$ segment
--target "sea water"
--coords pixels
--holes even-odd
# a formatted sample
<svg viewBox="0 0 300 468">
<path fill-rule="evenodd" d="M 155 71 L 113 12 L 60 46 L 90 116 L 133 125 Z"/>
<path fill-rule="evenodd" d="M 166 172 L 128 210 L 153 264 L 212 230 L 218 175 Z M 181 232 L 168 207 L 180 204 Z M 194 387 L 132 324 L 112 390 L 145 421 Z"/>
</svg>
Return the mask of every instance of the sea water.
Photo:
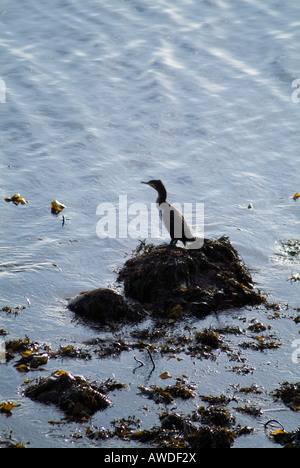
<svg viewBox="0 0 300 468">
<path fill-rule="evenodd" d="M 247 356 L 254 371 L 243 377 L 226 370 L 227 360 L 220 355 L 218 362 L 168 359 L 156 357 L 157 369 L 149 376 L 149 365 L 134 372 L 136 365 L 132 353 L 123 353 L 115 359 L 67 360 L 50 360 L 44 372 L 30 373 L 29 378 L 46 376 L 59 368 L 99 381 L 114 377 L 128 386 L 115 394 L 111 408 L 93 417 L 91 424 L 108 426 L 113 419 L 134 414 L 141 419 L 143 428 L 151 428 L 157 421 L 158 406 L 139 396 L 138 385 L 165 384 L 158 376 L 166 370 L 175 378 L 184 374 L 195 383 L 199 394 L 232 393 L 234 385 L 260 384 L 265 392 L 257 404 L 269 412 L 275 405 L 268 393 L 282 382 L 299 380 L 299 366 L 293 345 L 299 337 L 299 327 L 292 319 L 300 305 L 299 282 L 291 281 L 291 275 L 300 272 L 299 256 L 289 256 L 283 246 L 287 240 L 299 239 L 300 200 L 293 200 L 294 194 L 300 191 L 299 151 L 300 85 L 300 3 L 296 0 L 287 2 L 246 0 L 222 1 L 164 0 L 62 1 L 2 0 L 0 8 L 0 125 L 1 131 L 0 146 L 0 306 L 19 307 L 17 316 L 0 311 L 0 328 L 7 332 L 6 340 L 29 336 L 32 341 L 49 344 L 54 349 L 69 344 L 77 346 L 101 336 L 101 332 L 75 321 L 72 313 L 66 309 L 67 300 L 84 290 L 115 285 L 116 271 L 125 261 L 125 255 L 137 246 L 139 240 L 129 235 L 98 238 L 99 204 L 108 203 L 117 210 L 119 196 L 127 196 L 128 205 L 155 203 L 156 193 L 140 181 L 160 178 L 166 185 L 170 203 L 204 203 L 205 237 L 228 235 L 249 268 L 257 287 L 273 301 L 287 308 L 286 319 L 270 322 L 271 330 L 282 340 L 280 349 L 267 352 L 249 352 Z M 70 437 L 73 431 L 84 434 L 84 427 L 50 426 L 47 421 L 63 417 L 59 410 L 30 401 L 23 394 L 25 376 L 17 372 L 12 363 L 0 364 L 0 402 L 9 400 L 20 404 L 9 420 L 0 414 L 0 436 L 10 427 L 16 439 L 41 447 L 88 446 L 94 443 L 84 436 L 80 439 Z M 199 328 L 248 321 L 260 312 L 245 309 L 207 319 L 193 325 Z M 257 426 L 254 435 L 237 439 L 235 446 L 267 446 L 271 443 L 264 433 L 262 425 L 249 417 L 244 423 Z M 287 409 L 281 413 L 266 413 L 263 422 L 276 416 L 290 430 L 297 428 L 295 415 Z M 27 200 L 29 204 L 16 206 L 3 200 L 17 193 Z M 55 199 L 67 206 L 59 215 L 51 215 L 50 204 Z M 188 413 L 200 402 L 199 398 L 190 405 L 177 403 L 177 412 Z M 129 222 L 139 213 L 128 212 Z M 269 323 L 264 311 L 260 320 Z M 121 445 L 121 441 L 113 440 L 108 444 Z M 158 243 L 166 239 L 148 239 Z"/>
</svg>

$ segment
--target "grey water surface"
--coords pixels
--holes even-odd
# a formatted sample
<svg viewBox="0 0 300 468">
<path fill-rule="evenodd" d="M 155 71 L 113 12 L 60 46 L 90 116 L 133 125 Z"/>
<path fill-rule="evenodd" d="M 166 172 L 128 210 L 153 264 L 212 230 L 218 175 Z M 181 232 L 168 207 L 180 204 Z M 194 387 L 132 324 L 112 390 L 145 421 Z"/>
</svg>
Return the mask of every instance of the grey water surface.
<svg viewBox="0 0 300 468">
<path fill-rule="evenodd" d="M 9 400 L 20 404 L 9 419 L 0 413 L 0 438 L 11 429 L 15 438 L 33 447 L 132 446 L 116 439 L 96 443 L 85 437 L 85 424 L 49 425 L 48 420 L 61 420 L 62 414 L 54 408 L 33 402 L 23 396 L 24 380 L 47 375 L 60 368 L 99 381 L 112 377 L 128 386 L 111 397 L 114 406 L 105 411 L 97 413 L 88 424 L 108 428 L 113 419 L 134 415 L 142 420 L 142 428 L 149 428 L 158 423 L 159 407 L 139 394 L 138 385 L 166 385 L 183 375 L 196 385 L 196 394 L 233 394 L 236 387 L 257 384 L 264 392 L 253 402 L 265 411 L 260 419 L 239 415 L 239 422 L 255 427 L 255 433 L 236 439 L 235 447 L 275 446 L 265 434 L 263 424 L 269 419 L 279 419 L 288 431 L 299 427 L 298 416 L 268 395 L 284 381 L 299 381 L 300 363 L 292 361 L 293 344 L 299 337 L 299 327 L 293 319 L 300 305 L 300 283 L 289 280 L 300 271 L 299 256 L 290 256 L 284 247 L 288 240 L 299 240 L 300 202 L 292 199 L 300 189 L 300 163 L 299 142 L 300 103 L 294 81 L 300 78 L 300 2 L 296 0 L 286 2 L 246 0 L 141 0 L 77 0 L 0 0 L 0 77 L 5 84 L 5 100 L 0 107 L 0 306 L 26 306 L 15 318 L 0 311 L 0 328 L 7 331 L 6 341 L 29 335 L 31 341 L 51 345 L 53 350 L 68 344 L 81 347 L 90 340 L 110 335 L 76 321 L 66 306 L 67 300 L 81 291 L 108 285 L 115 287 L 116 271 L 125 261 L 125 255 L 137 246 L 138 240 L 131 237 L 99 239 L 96 230 L 100 218 L 96 208 L 103 203 L 112 203 L 119 223 L 118 197 L 127 195 L 128 205 L 139 202 L 149 204 L 155 201 L 155 191 L 139 183 L 143 180 L 162 179 L 167 187 L 170 202 L 205 204 L 205 237 L 228 236 L 251 271 L 256 287 L 281 306 L 280 319 L 271 319 L 273 312 L 248 308 L 224 313 L 192 324 L 197 328 L 235 324 L 245 328 L 254 316 L 271 328 L 271 332 L 281 344 L 280 348 L 263 352 L 244 350 L 251 372 L 242 375 L 231 371 L 235 363 L 230 363 L 226 355 L 216 352 L 216 360 L 172 359 L 155 355 L 157 367 L 150 377 L 151 364 L 142 353 L 137 356 L 147 364 L 135 371 L 134 351 L 122 353 L 114 359 L 50 359 L 45 372 L 18 373 L 12 363 L 0 364 L 0 403 Z M 176 412 L 186 414 L 203 404 L 198 396 L 191 402 L 175 402 Z M 67 207 L 62 214 L 55 216 L 50 212 L 50 202 L 57 199 Z M 29 204 L 16 206 L 3 200 L 19 192 Z M 167 383 L 158 377 L 165 370 L 173 376 Z M 82 438 L 73 438 L 71 433 L 80 433 Z M 162 239 L 148 240 L 158 244 Z M 236 336 L 233 346 L 239 347 Z"/>
</svg>

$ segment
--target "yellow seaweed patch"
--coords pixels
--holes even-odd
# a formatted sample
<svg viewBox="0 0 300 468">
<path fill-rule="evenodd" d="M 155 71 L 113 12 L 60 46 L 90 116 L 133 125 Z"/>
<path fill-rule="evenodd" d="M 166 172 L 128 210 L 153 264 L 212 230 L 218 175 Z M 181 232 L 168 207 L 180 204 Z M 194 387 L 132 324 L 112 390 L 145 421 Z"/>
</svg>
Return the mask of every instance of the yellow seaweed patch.
<svg viewBox="0 0 300 468">
<path fill-rule="evenodd" d="M 51 210 L 52 214 L 57 214 L 61 212 L 62 210 L 66 208 L 67 207 L 56 200 L 55 200 L 51 202 Z"/>
<path fill-rule="evenodd" d="M 20 353 L 22 357 L 26 357 L 30 356 L 33 352 L 33 350 L 28 350 Z"/>
<path fill-rule="evenodd" d="M 171 375 L 166 371 L 162 373 L 162 375 L 161 373 L 159 377 L 162 379 L 165 379 L 172 378 L 172 375 Z"/>
<path fill-rule="evenodd" d="M 6 202 L 11 202 L 16 205 L 22 204 L 23 205 L 28 204 L 28 201 L 21 197 L 20 194 L 16 194 L 11 197 L 4 198 Z"/>
<path fill-rule="evenodd" d="M 0 413 L 5 413 L 9 415 L 14 407 L 18 407 L 21 405 L 19 404 L 14 404 L 10 402 L 5 402 L 0 404 Z"/>
<path fill-rule="evenodd" d="M 22 373 L 29 372 L 29 369 L 27 365 L 26 364 L 22 364 L 17 367 L 18 372 Z"/>
</svg>

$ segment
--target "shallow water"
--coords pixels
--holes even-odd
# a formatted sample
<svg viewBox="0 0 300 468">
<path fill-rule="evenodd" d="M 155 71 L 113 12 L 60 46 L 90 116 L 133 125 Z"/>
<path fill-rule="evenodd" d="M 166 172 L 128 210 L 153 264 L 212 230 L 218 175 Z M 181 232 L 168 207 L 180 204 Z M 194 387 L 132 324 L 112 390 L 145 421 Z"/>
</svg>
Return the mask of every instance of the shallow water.
<svg viewBox="0 0 300 468">
<path fill-rule="evenodd" d="M 16 318 L 0 312 L 0 327 L 8 332 L 7 340 L 27 336 L 33 341 L 51 344 L 53 350 L 64 344 L 78 345 L 103 334 L 77 321 L 65 307 L 67 299 L 86 289 L 115 284 L 115 270 L 123 264 L 125 254 L 136 247 L 137 239 L 99 239 L 96 233 L 98 204 L 111 201 L 117 207 L 120 195 L 127 195 L 129 204 L 155 202 L 155 193 L 139 181 L 160 177 L 166 184 L 171 202 L 205 203 L 205 237 L 228 235 L 251 271 L 257 287 L 285 309 L 279 320 L 269 320 L 267 311 L 246 309 L 210 318 L 192 325 L 198 327 L 248 323 L 254 316 L 270 325 L 282 344 L 278 350 L 262 352 L 244 351 L 248 363 L 256 370 L 245 376 L 230 372 L 228 358 L 220 353 L 217 362 L 157 358 L 157 368 L 148 380 L 150 364 L 134 372 L 133 352 L 124 352 L 117 359 L 67 360 L 50 360 L 45 373 L 31 372 L 26 378 L 49 374 L 59 368 L 97 380 L 103 380 L 113 375 L 128 388 L 115 394 L 112 408 L 93 417 L 92 424 L 107 427 L 113 419 L 136 414 L 147 429 L 157 423 L 158 406 L 138 395 L 138 385 L 162 383 L 158 376 L 167 369 L 175 378 L 184 374 L 197 385 L 197 394 L 232 393 L 233 385 L 261 385 L 265 391 L 256 403 L 269 411 L 258 422 L 249 417 L 239 416 L 239 421 L 256 427 L 254 435 L 238 438 L 234 446 L 272 446 L 263 430 L 263 423 L 276 416 L 288 430 L 297 428 L 297 415 L 275 404 L 267 394 L 282 382 L 299 380 L 299 363 L 292 363 L 293 341 L 299 338 L 299 326 L 292 319 L 300 305 L 299 282 L 290 282 L 291 273 L 300 273 L 299 257 L 287 256 L 281 242 L 299 238 L 300 201 L 291 199 L 299 189 L 299 128 L 300 104 L 292 101 L 292 82 L 300 77 L 300 6 L 297 0 L 281 3 L 269 0 L 262 4 L 254 0 L 212 1 L 113 1 L 52 1 L 50 10 L 47 1 L 22 0 L 13 3 L 2 0 L 0 9 L 1 35 L 0 76 L 6 83 L 6 102 L 0 104 L 1 148 L 0 173 L 1 196 L 0 277 L 0 306 L 27 306 Z M 24 377 L 10 363 L 0 365 L 0 401 L 11 400 L 22 403 L 8 420 L 0 414 L 0 435 L 11 427 L 16 438 L 43 447 L 97 445 L 86 438 L 72 439 L 73 431 L 85 431 L 84 426 L 50 426 L 46 421 L 61 418 L 60 411 L 30 401 L 22 396 Z M 60 216 L 50 214 L 50 202 L 55 198 L 66 205 L 64 227 Z M 30 203 L 17 207 L 2 200 L 18 192 Z M 178 412 L 188 413 L 202 402 L 198 397 L 192 404 L 176 402 Z M 127 443 L 110 439 L 115 446 Z"/>
</svg>

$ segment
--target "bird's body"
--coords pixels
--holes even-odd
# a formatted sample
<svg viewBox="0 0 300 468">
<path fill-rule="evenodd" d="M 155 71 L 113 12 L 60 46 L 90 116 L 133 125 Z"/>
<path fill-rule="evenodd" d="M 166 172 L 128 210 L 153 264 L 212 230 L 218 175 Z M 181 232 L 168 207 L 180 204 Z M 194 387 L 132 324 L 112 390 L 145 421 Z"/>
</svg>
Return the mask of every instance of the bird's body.
<svg viewBox="0 0 300 468">
<path fill-rule="evenodd" d="M 141 182 L 154 188 L 158 193 L 158 197 L 156 201 L 157 207 L 160 212 L 163 222 L 171 237 L 171 241 L 170 245 L 176 245 L 177 241 L 181 241 L 185 246 L 187 242 L 194 242 L 196 239 L 191 230 L 187 222 L 181 213 L 172 205 L 167 201 L 167 192 L 163 183 L 159 180 L 152 180 L 148 182 Z"/>
</svg>

